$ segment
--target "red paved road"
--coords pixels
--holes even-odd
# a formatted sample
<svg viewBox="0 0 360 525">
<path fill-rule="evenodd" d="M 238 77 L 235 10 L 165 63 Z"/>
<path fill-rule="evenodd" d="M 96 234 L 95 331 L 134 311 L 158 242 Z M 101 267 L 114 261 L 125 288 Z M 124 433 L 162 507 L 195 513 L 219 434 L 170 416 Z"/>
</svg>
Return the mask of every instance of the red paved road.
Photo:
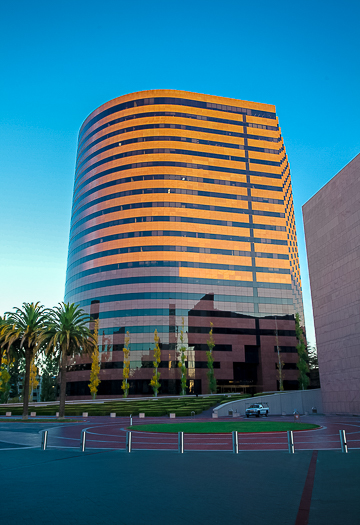
<svg viewBox="0 0 360 525">
<path fill-rule="evenodd" d="M 107 417 L 90 417 L 83 423 L 72 426 L 66 425 L 53 428 L 49 426 L 49 432 L 48 447 L 79 447 L 81 432 L 85 428 L 87 437 L 86 448 L 99 448 L 124 449 L 126 442 L 126 429 L 129 425 L 129 418 L 121 417 L 114 419 Z M 320 429 L 309 431 L 294 431 L 295 450 L 311 450 L 340 449 L 339 429 L 345 429 L 349 448 L 360 448 L 360 418 L 342 417 L 309 416 L 301 418 L 301 422 L 315 423 L 321 425 Z M 191 418 L 178 418 L 174 421 L 164 417 L 141 420 L 137 417 L 133 417 L 132 446 L 133 450 L 144 449 L 177 450 L 178 434 L 141 432 L 137 431 L 137 427 L 144 424 L 157 423 L 191 422 Z M 239 433 L 239 450 L 287 450 L 287 432 L 272 432 L 270 433 Z M 199 450 L 232 451 L 232 438 L 231 434 L 184 434 L 184 450 Z M 270 417 L 269 421 L 293 421 L 292 417 Z M 208 421 L 203 417 L 200 421 Z M 223 420 L 229 421 L 230 417 Z"/>
</svg>

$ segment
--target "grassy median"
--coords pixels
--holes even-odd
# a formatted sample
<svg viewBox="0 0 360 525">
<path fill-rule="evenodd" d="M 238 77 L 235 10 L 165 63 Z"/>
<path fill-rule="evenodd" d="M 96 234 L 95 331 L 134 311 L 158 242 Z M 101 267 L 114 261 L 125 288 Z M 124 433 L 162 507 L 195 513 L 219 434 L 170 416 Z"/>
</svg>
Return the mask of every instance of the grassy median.
<svg viewBox="0 0 360 525">
<path fill-rule="evenodd" d="M 182 431 L 185 433 L 229 433 L 233 431 L 237 431 L 241 433 L 268 432 L 282 432 L 290 430 L 296 431 L 303 430 L 313 430 L 319 428 L 319 425 L 302 423 L 281 422 L 263 421 L 225 421 L 211 422 L 193 422 L 185 423 L 138 425 L 127 428 L 130 430 L 165 433 L 176 433 Z"/>
</svg>

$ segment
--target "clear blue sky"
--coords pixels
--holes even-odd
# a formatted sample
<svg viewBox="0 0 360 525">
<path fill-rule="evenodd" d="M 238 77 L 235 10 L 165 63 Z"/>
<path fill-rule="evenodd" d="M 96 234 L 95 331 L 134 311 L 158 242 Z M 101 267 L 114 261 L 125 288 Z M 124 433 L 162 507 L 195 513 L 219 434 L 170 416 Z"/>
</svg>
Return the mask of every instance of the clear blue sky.
<svg viewBox="0 0 360 525">
<path fill-rule="evenodd" d="M 0 314 L 25 301 L 40 301 L 50 308 L 63 299 L 71 203 L 78 130 L 89 113 L 108 100 L 133 91 L 160 88 L 179 89 L 259 102 L 275 104 L 291 167 L 308 337 L 311 343 L 315 343 L 301 210 L 302 205 L 359 152 L 360 91 L 359 36 L 360 3 L 356 1 L 262 1 L 141 1 L 104 0 L 100 2 L 78 0 L 54 2 L 17 0 L 3 3 L 0 9 L 1 102 L 0 125 L 1 214 L 0 277 Z"/>
</svg>

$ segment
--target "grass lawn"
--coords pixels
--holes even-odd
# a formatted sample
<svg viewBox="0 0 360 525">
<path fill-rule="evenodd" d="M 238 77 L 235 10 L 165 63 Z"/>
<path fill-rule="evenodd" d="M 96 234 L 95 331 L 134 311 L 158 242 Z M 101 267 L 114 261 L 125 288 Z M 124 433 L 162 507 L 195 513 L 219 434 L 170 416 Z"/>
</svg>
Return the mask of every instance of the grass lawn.
<svg viewBox="0 0 360 525">
<path fill-rule="evenodd" d="M 320 428 L 319 425 L 311 424 L 284 422 L 258 421 L 235 422 L 226 421 L 224 422 L 202 422 L 167 424 L 159 424 L 139 425 L 128 427 L 128 430 L 145 431 L 149 432 L 170 433 L 176 433 L 182 431 L 185 433 L 229 433 L 236 430 L 240 433 L 267 432 L 282 432 L 290 430 L 310 430 Z"/>
<path fill-rule="evenodd" d="M 137 415 L 140 411 L 150 416 L 165 416 L 170 412 L 174 412 L 181 416 L 190 416 L 192 411 L 198 414 L 212 406 L 219 404 L 223 400 L 223 396 L 215 395 L 210 397 L 194 397 L 190 398 L 186 396 L 169 399 L 165 398 L 141 399 L 142 398 L 128 400 L 120 399 L 116 401 L 93 403 L 80 402 L 75 404 L 71 403 L 66 405 L 65 412 L 66 416 L 82 417 L 82 412 L 88 412 L 89 416 L 109 416 L 111 412 L 115 412 L 119 416 Z M 48 417 L 55 414 L 59 409 L 57 405 L 44 405 L 36 407 L 30 404 L 29 409 L 36 411 L 38 416 Z M 0 417 L 5 415 L 6 411 L 11 410 L 13 415 L 18 416 L 22 415 L 23 407 L 19 406 L 14 407 L 9 404 L 0 408 Z"/>
</svg>

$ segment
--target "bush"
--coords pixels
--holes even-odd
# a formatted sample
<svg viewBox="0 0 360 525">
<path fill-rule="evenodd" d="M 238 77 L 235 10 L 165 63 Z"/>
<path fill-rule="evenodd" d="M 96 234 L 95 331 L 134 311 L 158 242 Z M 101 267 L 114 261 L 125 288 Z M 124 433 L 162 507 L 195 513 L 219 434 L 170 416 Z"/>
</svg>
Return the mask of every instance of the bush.
<svg viewBox="0 0 360 525">
<path fill-rule="evenodd" d="M 156 409 L 149 411 L 145 412 L 145 417 L 159 417 L 165 415 L 164 411 L 160 410 L 154 410 Z"/>
</svg>

